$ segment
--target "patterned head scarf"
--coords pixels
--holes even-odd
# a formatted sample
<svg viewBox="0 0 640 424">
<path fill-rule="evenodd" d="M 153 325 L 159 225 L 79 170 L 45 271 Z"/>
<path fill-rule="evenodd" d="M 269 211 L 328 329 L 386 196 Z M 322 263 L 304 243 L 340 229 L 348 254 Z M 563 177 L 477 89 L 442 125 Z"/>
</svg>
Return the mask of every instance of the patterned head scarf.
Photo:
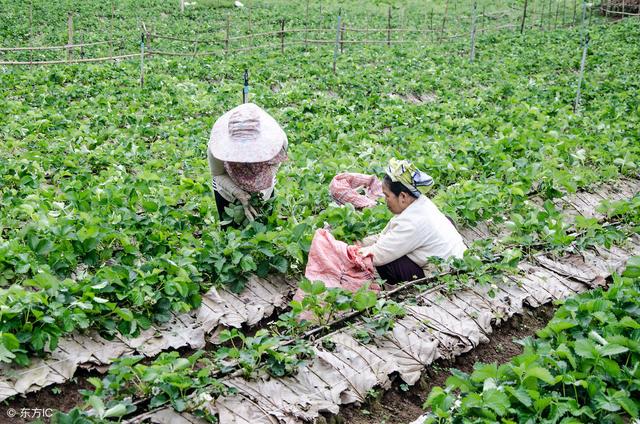
<svg viewBox="0 0 640 424">
<path fill-rule="evenodd" d="M 428 192 L 433 184 L 433 178 L 427 174 L 419 170 L 407 160 L 399 160 L 392 158 L 389 162 L 386 172 L 393 182 L 400 182 L 406 187 L 417 197 Z"/>
<path fill-rule="evenodd" d="M 258 192 L 266 189 L 272 186 L 277 171 L 281 163 L 288 159 L 284 147 L 276 156 L 268 161 L 252 163 L 232 162 L 224 162 L 224 168 L 232 179 L 239 187 L 245 191 L 252 193 Z"/>
</svg>

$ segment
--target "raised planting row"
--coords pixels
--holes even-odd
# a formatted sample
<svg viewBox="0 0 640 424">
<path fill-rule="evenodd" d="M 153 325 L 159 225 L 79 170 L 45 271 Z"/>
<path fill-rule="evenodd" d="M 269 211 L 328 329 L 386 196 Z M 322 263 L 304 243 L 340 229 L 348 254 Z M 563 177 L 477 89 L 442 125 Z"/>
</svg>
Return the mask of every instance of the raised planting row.
<svg viewBox="0 0 640 424">
<path fill-rule="evenodd" d="M 484 220 L 511 221 L 525 231 L 530 210 L 527 198 L 536 192 L 545 200 L 636 172 L 638 153 L 634 96 L 628 96 L 638 82 L 632 66 L 636 45 L 625 40 L 637 31 L 637 23 L 631 21 L 592 29 L 593 56 L 581 115 L 570 112 L 575 86 L 574 58 L 579 57 L 579 36 L 576 32 L 528 33 L 520 40 L 499 36 L 487 39 L 483 59 L 472 64 L 442 45 L 407 51 L 367 49 L 352 57 L 340 75 L 327 75 L 321 54 L 309 53 L 294 68 L 281 56 L 256 55 L 251 98 L 274 114 L 290 136 L 290 161 L 282 167 L 272 213 L 241 231 L 219 232 L 204 151 L 213 119 L 238 102 L 239 86 L 235 78 L 246 63 L 234 57 L 226 61 L 156 61 L 145 89 L 138 88 L 139 68 L 128 64 L 38 69 L 1 69 L 0 136 L 4 141 L 0 154 L 0 295 L 3 360 L 24 366 L 31 358 L 55 350 L 60 338 L 88 328 L 109 337 L 133 338 L 201 305 L 203 296 L 213 285 L 239 292 L 250 276 L 301 272 L 313 230 L 329 222 L 337 238 L 352 241 L 380 230 L 390 216 L 384 205 L 360 213 L 332 205 L 325 187 L 337 172 L 348 170 L 379 174 L 388 157 L 410 157 L 437 180 L 434 201 L 462 224 L 473 225 Z M 431 94 L 429 103 L 414 104 L 390 95 Z M 268 87 L 275 82 L 282 87 L 277 94 Z"/>
<path fill-rule="evenodd" d="M 622 276 L 614 275 L 614 281 L 608 290 L 599 289 L 567 299 L 544 329 L 538 331 L 537 336 L 523 339 L 524 352 L 504 365 L 492 364 L 475 364 L 473 373 L 469 374 L 454 370 L 445 387 L 434 387 L 424 405 L 430 412 L 412 424 L 425 424 L 463 422 L 487 423 L 504 422 L 553 422 L 576 423 L 589 422 L 618 423 L 640 418 L 640 310 L 637 305 L 640 292 L 640 257 L 633 257 Z"/>
<path fill-rule="evenodd" d="M 370 301 L 365 319 L 352 330 L 344 332 L 363 346 L 391 337 L 400 337 L 395 343 L 396 352 L 383 355 L 408 384 L 415 382 L 426 365 L 437 357 L 449 358 L 476 347 L 491 331 L 491 322 L 498 322 L 520 311 L 524 303 L 535 306 L 553 299 L 565 297 L 603 283 L 611 271 L 623 264 L 629 255 L 638 254 L 638 238 L 634 237 L 625 243 L 623 234 L 623 250 L 614 246 L 586 248 L 599 242 L 601 234 L 582 233 L 581 237 L 565 235 L 570 240 L 559 250 L 576 249 L 581 253 L 558 260 L 550 253 L 535 254 L 535 263 L 522 262 L 518 267 L 520 275 L 496 274 L 496 270 L 506 266 L 505 262 L 495 264 L 495 269 L 482 268 L 475 273 L 461 266 L 454 273 L 440 277 L 446 288 L 459 289 L 467 284 L 470 289 L 444 296 L 440 290 L 418 295 L 418 306 L 402 305 L 371 299 L 355 299 L 362 304 Z M 304 345 L 287 342 L 279 348 L 283 340 L 263 331 L 255 337 L 248 338 L 227 333 L 223 340 L 235 340 L 241 350 L 231 353 L 223 348 L 202 359 L 200 354 L 190 358 L 162 357 L 158 365 L 144 366 L 138 363 L 140 359 L 118 361 L 104 381 L 94 380 L 97 389 L 89 403 L 104 417 L 131 412 L 135 407 L 127 399 L 153 395 L 150 404 L 134 402 L 138 410 L 170 402 L 179 411 L 186 409 L 213 414 L 219 412 L 226 420 L 249 407 L 234 405 L 224 410 L 216 408 L 225 402 L 224 394 L 242 388 L 251 388 L 252 393 L 267 393 L 260 384 L 274 385 L 273 380 L 256 371 L 261 367 L 271 375 L 294 374 L 304 359 L 313 356 L 311 363 L 315 364 L 323 356 L 316 354 L 318 350 L 331 350 L 334 342 L 325 338 L 314 345 L 312 355 Z M 303 309 L 317 311 L 319 318 L 329 310 L 317 305 L 327 303 L 346 305 L 345 301 L 335 297 L 314 299 L 315 290 L 314 285 L 306 288 L 312 301 L 303 304 Z M 221 370 L 232 358 L 240 358 L 240 369 L 229 378 L 201 381 L 235 370 L 230 361 L 228 371 Z M 400 340 L 424 340 L 426 332 L 434 336 L 416 351 Z M 364 381 L 372 385 L 357 391 L 361 396 L 379 382 L 368 377 Z M 354 401 L 352 395 L 343 395 L 349 401 L 333 403 L 332 412 L 339 404 Z M 308 417 L 292 409 L 284 415 Z M 131 385 L 131 380 L 136 375 L 145 383 Z M 173 370 L 176 360 L 185 362 L 180 370 Z M 396 321 L 409 320 L 407 326 L 393 326 Z M 446 278 L 451 275 L 459 281 L 456 287 Z M 257 377 L 257 381 L 245 381 L 240 375 Z M 218 402 L 209 404 L 206 398 L 219 396 Z M 287 313 L 281 319 L 281 323 L 292 325 L 287 319 Z M 593 209 L 584 209 L 586 217 L 594 214 Z M 183 388 L 176 392 L 176 376 Z M 415 335 L 406 334 L 407 328 L 417 330 Z M 161 417 L 172 413 L 167 409 L 162 409 Z M 543 238 L 546 232 L 540 230 L 536 235 Z M 246 403 L 246 389 L 240 397 Z M 316 405 L 319 410 L 312 410 L 311 414 L 325 409 Z M 424 358 L 411 362 L 406 358 Z M 266 407 L 265 399 L 258 409 Z M 575 197 L 567 204 L 578 202 Z M 549 244 L 558 243 L 551 238 Z M 302 410 L 309 405 L 303 402 Z M 283 328 L 285 333 L 293 328 Z M 602 213 L 609 215 L 603 208 Z"/>
<path fill-rule="evenodd" d="M 451 294 L 442 288 L 431 290 L 417 297 L 415 305 L 403 305 L 404 317 L 398 318 L 391 331 L 377 335 L 371 333 L 370 321 L 355 323 L 353 327 L 323 337 L 313 344 L 313 359 L 299 368 L 297 374 L 290 377 L 278 378 L 262 375 L 250 380 L 239 376 L 220 380 L 221 386 L 216 386 L 214 390 L 198 392 L 220 397 L 207 403 L 205 396 L 194 397 L 188 407 L 217 416 L 220 423 L 297 423 L 313 421 L 322 412 L 338 413 L 340 405 L 364 401 L 371 388 L 389 388 L 395 373 L 407 384 L 415 384 L 426 367 L 439 358 L 449 359 L 474 348 L 480 343 L 486 342 L 494 324 L 522 311 L 524 305 L 535 307 L 548 302 L 572 296 L 602 284 L 611 272 L 619 271 L 629 257 L 640 253 L 640 239 L 634 237 L 624 248 L 602 249 L 554 259 L 555 268 L 566 269 L 561 275 L 541 265 L 552 260 L 544 255 L 535 256 L 535 263 L 524 262 L 520 264 L 521 275 L 513 276 L 511 284 L 499 283 L 495 288 L 479 286 Z M 191 413 L 182 413 L 178 419 L 175 406 L 133 418 L 130 422 L 150 421 L 160 423 L 187 422 L 207 422 Z M 361 333 L 370 334 L 369 338 L 362 338 Z"/>
<path fill-rule="evenodd" d="M 135 354 L 154 356 L 167 349 L 175 349 L 186 346 L 195 349 L 204 348 L 208 334 L 213 334 L 211 341 L 217 341 L 219 332 L 227 328 L 239 328 L 244 325 L 249 327 L 272 315 L 275 310 L 286 305 L 297 285 L 283 278 L 263 279 L 256 277 L 250 278 L 244 290 L 239 295 L 224 289 L 212 289 L 203 296 L 202 306 L 188 313 L 173 315 L 169 322 L 159 326 L 152 326 L 135 338 L 118 337 L 108 341 L 95 332 L 89 335 L 75 334 L 71 337 L 64 337 L 48 358 L 35 360 L 28 368 L 0 365 L 3 376 L 0 380 L 0 400 L 22 393 L 29 393 L 52 384 L 58 384 L 72 378 L 79 365 L 85 368 L 104 367 L 120 356 Z M 556 200 L 555 205 L 563 214 L 565 229 L 575 225 L 576 215 L 586 219 L 605 218 L 606 211 L 598 212 L 597 207 L 603 201 L 613 202 L 631 198 L 640 191 L 640 180 L 627 180 L 595 187 L 592 193 L 581 192 Z M 505 238 L 509 233 L 511 237 L 523 229 L 514 224 L 508 228 L 504 225 L 491 227 L 486 223 L 481 223 L 477 226 L 462 230 L 465 241 L 468 245 L 477 240 L 498 237 Z M 538 218 L 551 226 L 549 215 Z M 526 228 L 527 233 L 531 238 L 537 232 Z M 536 238 L 532 240 L 537 244 L 540 240 Z"/>
</svg>

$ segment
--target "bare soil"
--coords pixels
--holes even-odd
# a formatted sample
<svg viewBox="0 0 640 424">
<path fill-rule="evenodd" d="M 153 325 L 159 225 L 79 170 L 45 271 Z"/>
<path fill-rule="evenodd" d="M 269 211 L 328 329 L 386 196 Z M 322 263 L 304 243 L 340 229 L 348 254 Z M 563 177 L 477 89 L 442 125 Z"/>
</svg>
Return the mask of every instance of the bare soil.
<svg viewBox="0 0 640 424">
<path fill-rule="evenodd" d="M 326 416 L 319 420 L 319 424 L 406 424 L 415 420 L 424 413 L 422 405 L 433 387 L 442 386 L 450 375 L 450 369 L 455 368 L 468 373 L 472 372 L 475 363 L 505 363 L 522 352 L 522 347 L 516 341 L 525 337 L 535 335 L 536 331 L 543 328 L 552 317 L 555 310 L 554 305 L 548 304 L 536 309 L 526 308 L 522 315 L 516 315 L 495 329 L 488 343 L 482 345 L 471 351 L 452 360 L 439 360 L 427 369 L 418 383 L 411 387 L 402 384 L 402 380 L 396 375 L 392 389 L 386 392 L 376 391 L 367 402 L 361 405 L 350 405 L 343 408 L 338 416 Z"/>
<path fill-rule="evenodd" d="M 361 405 L 350 405 L 342 409 L 338 416 L 326 416 L 319 419 L 318 424 L 406 424 L 418 418 L 423 412 L 421 406 L 433 387 L 442 386 L 450 374 L 449 369 L 456 368 L 465 372 L 472 372 L 474 363 L 481 362 L 486 363 L 491 362 L 504 363 L 523 351 L 515 341 L 534 334 L 538 330 L 544 327 L 553 315 L 554 309 L 553 305 L 545 305 L 536 309 L 527 308 L 522 315 L 516 315 L 495 329 L 489 342 L 452 360 L 439 360 L 427 369 L 420 381 L 410 388 L 404 385 L 398 375 L 394 376 L 393 388 L 387 392 L 375 391 L 367 402 Z M 63 384 L 48 387 L 25 396 L 17 396 L 0 403 L 0 424 L 26 424 L 40 417 L 45 424 L 51 421 L 45 416 L 55 409 L 67 412 L 82 403 L 82 396 L 78 390 L 93 388 L 86 378 L 103 376 L 98 372 L 79 369 L 73 379 Z M 184 354 L 190 354 L 189 349 L 185 349 Z"/>
<path fill-rule="evenodd" d="M 79 368 L 73 379 L 63 384 L 47 387 L 37 392 L 28 394 L 23 396 L 17 396 L 0 403 L 0 423 L 5 424 L 19 424 L 30 423 L 39 419 L 46 423 L 50 422 L 49 419 L 54 410 L 69 411 L 82 403 L 82 396 L 78 391 L 84 389 L 91 389 L 94 387 L 86 380 L 91 376 L 101 376 L 94 371 L 90 372 Z"/>
</svg>

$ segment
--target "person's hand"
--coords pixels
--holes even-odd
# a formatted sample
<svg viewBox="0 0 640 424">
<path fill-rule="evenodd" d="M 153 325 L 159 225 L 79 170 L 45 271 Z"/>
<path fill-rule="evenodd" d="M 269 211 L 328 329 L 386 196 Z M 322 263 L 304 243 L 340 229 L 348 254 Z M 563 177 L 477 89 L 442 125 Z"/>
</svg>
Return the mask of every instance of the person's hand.
<svg viewBox="0 0 640 424">
<path fill-rule="evenodd" d="M 367 257 L 367 256 L 371 255 L 371 246 L 367 247 L 361 247 L 358 249 L 358 253 L 363 257 Z"/>
<path fill-rule="evenodd" d="M 243 207 L 245 215 L 249 221 L 253 221 L 257 217 L 258 213 L 250 203 L 250 197 L 249 193 L 243 191 L 240 193 L 236 193 L 235 197 L 239 200 Z"/>
</svg>

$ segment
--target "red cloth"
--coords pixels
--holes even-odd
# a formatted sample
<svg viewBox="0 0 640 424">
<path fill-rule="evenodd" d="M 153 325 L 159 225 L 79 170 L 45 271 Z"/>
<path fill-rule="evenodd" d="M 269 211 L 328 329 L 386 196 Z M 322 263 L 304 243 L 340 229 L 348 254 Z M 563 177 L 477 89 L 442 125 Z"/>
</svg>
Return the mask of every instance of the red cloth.
<svg viewBox="0 0 640 424">
<path fill-rule="evenodd" d="M 373 282 L 375 278 L 373 262 L 371 256 L 364 258 L 357 252 L 358 246 L 349 246 L 345 243 L 337 240 L 326 230 L 318 229 L 315 234 L 310 248 L 308 261 L 305 272 L 305 277 L 312 281 L 321 281 L 329 288 L 339 287 L 354 292 L 361 288 L 365 283 L 371 283 L 369 289 L 378 292 L 381 287 Z M 304 292 L 298 288 L 293 300 L 301 300 L 304 296 Z"/>
<path fill-rule="evenodd" d="M 383 197 L 382 184 L 377 177 L 369 175 L 354 173 L 342 173 L 335 176 L 330 183 L 329 190 L 331 195 L 338 204 L 350 203 L 356 208 L 362 208 L 371 207 L 376 205 L 376 198 Z M 361 187 L 366 187 L 366 195 L 359 194 L 357 189 Z"/>
</svg>

